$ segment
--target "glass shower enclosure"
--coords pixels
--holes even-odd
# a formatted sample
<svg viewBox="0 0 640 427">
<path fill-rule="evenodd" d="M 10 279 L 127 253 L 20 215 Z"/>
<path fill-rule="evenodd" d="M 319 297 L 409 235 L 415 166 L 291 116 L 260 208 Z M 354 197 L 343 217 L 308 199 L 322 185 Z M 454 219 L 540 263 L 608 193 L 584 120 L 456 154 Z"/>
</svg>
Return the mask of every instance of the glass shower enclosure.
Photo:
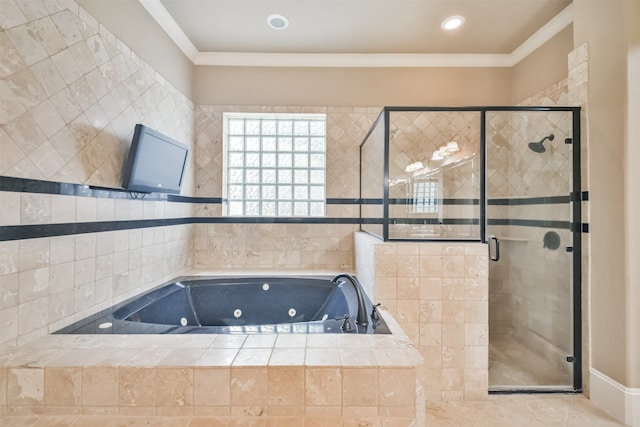
<svg viewBox="0 0 640 427">
<path fill-rule="evenodd" d="M 480 112 L 459 110 L 422 110 L 400 109 L 388 107 L 383 110 L 361 147 L 361 193 L 363 230 L 382 237 L 386 240 L 466 240 L 477 241 L 481 239 L 480 221 L 481 163 Z"/>
<path fill-rule="evenodd" d="M 387 241 L 478 241 L 487 243 L 490 257 L 489 274 L 489 386 L 493 392 L 534 391 L 580 391 L 582 386 L 580 321 L 581 317 L 581 202 L 585 196 L 580 189 L 580 107 L 476 107 L 454 108 L 426 107 L 385 107 L 361 144 L 361 177 L 360 182 L 361 230 Z"/>
</svg>

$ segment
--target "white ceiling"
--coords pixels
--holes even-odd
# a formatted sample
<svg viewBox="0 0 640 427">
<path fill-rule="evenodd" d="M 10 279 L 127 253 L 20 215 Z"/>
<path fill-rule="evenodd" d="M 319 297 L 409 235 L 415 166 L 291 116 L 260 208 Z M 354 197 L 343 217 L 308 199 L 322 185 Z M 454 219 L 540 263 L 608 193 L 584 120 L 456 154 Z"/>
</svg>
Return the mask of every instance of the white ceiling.
<svg viewBox="0 0 640 427">
<path fill-rule="evenodd" d="M 571 0 L 139 0 L 195 64 L 218 65 L 408 66 L 425 65 L 463 65 L 470 61 L 478 65 L 511 66 L 572 22 Z M 441 21 L 451 15 L 463 15 L 467 22 L 460 28 L 447 33 L 440 28 Z M 285 30 L 275 30 L 268 27 L 266 20 L 270 14 L 282 14 L 291 23 Z"/>
</svg>

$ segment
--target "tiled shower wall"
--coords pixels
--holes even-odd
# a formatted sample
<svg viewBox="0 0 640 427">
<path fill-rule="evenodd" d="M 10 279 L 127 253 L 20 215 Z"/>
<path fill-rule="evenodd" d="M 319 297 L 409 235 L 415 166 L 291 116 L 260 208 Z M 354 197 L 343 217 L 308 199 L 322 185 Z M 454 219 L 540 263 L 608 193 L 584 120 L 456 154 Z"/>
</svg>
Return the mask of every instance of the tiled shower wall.
<svg viewBox="0 0 640 427">
<path fill-rule="evenodd" d="M 194 108 L 192 103 L 72 0 L 51 1 L 39 0 L 20 1 L 3 0 L 0 16 L 0 41 L 2 61 L 0 67 L 0 175 L 81 184 L 80 190 L 90 192 L 89 186 L 121 187 L 121 174 L 135 124 L 143 123 L 186 143 L 193 141 Z M 191 225 L 172 226 L 81 234 L 0 242 L 0 345 L 12 345 L 38 337 L 171 277 L 192 262 Z M 62 224 L 105 222 L 126 222 L 145 219 L 183 218 L 192 216 L 192 205 L 184 203 L 13 192 L 0 192 L 0 224 L 4 226 Z M 193 167 L 191 163 L 183 194 L 193 194 Z"/>
<path fill-rule="evenodd" d="M 389 198 L 394 199 L 407 199 L 407 203 L 390 204 L 389 209 L 391 218 L 426 218 L 430 219 L 451 218 L 478 219 L 479 215 L 478 204 L 438 204 L 436 213 L 415 213 L 411 200 L 413 196 L 412 187 L 416 181 L 428 177 L 439 180 L 437 199 L 479 199 L 479 180 L 480 116 L 478 112 L 453 111 L 390 111 L 389 174 L 390 181 Z M 382 119 L 364 146 L 362 165 L 364 176 L 363 197 L 382 199 L 383 185 L 380 179 L 383 175 L 384 123 Z M 431 237 L 452 238 L 477 238 L 478 225 L 442 224 L 390 224 L 390 238 L 414 238 L 419 239 Z M 433 152 L 451 141 L 457 141 L 460 151 L 440 161 L 431 161 Z M 378 205 L 363 205 L 363 217 L 382 218 L 382 208 Z M 407 165 L 420 160 L 427 169 L 417 172 L 404 172 Z M 366 229 L 377 234 L 383 234 L 379 225 L 368 224 Z"/>
<path fill-rule="evenodd" d="M 501 261 L 490 263 L 490 313 L 491 337 L 498 342 L 502 334 L 522 342 L 529 349 L 556 363 L 560 371 L 566 371 L 565 382 L 570 383 L 569 374 L 570 366 L 564 358 L 572 352 L 572 301 L 571 292 L 572 254 L 565 251 L 565 247 L 572 245 L 570 231 L 565 229 L 517 226 L 513 225 L 501 226 L 489 225 L 487 234 L 497 236 L 501 243 Z M 487 115 L 487 148 L 488 152 L 487 193 L 490 200 L 495 198 L 568 196 L 571 191 L 572 156 L 571 147 L 563 141 L 572 135 L 571 112 L 493 112 Z M 571 221 L 571 204 L 556 204 L 514 205 L 493 205 L 488 207 L 487 218 L 492 219 L 519 219 L 565 221 Z M 569 106 L 567 80 L 565 79 L 524 101 L 519 105 Z M 552 132 L 555 140 L 545 142 L 546 152 L 536 153 L 528 149 L 527 142 L 538 141 Z M 556 232 L 560 238 L 560 248 L 554 250 L 544 247 L 543 240 L 546 232 Z"/>
<path fill-rule="evenodd" d="M 408 177 L 405 167 L 412 162 L 419 161 L 433 170 L 454 163 L 467 156 L 479 153 L 480 129 L 480 112 L 452 111 L 424 111 L 420 112 L 404 111 L 390 111 L 390 145 L 389 174 L 391 178 Z M 433 152 L 451 141 L 457 141 L 460 151 L 441 161 L 431 161 Z"/>
<path fill-rule="evenodd" d="M 381 108 L 287 107 L 269 106 L 196 106 L 196 150 L 195 154 L 196 170 L 196 195 L 203 197 L 221 197 L 223 193 L 223 152 L 222 147 L 223 127 L 222 112 L 303 113 L 325 113 L 327 118 L 326 141 L 326 197 L 330 199 L 351 199 L 352 203 L 327 204 L 325 217 L 338 219 L 337 223 L 309 224 L 195 224 L 195 264 L 197 268 L 238 269 L 242 270 L 261 269 L 288 269 L 353 270 L 353 233 L 360 227 L 356 224 L 340 224 L 340 218 L 359 218 L 359 207 L 352 200 L 359 198 L 359 146 Z M 202 204 L 197 207 L 195 215 L 203 217 L 218 217 L 222 215 L 222 206 L 218 204 Z"/>
<path fill-rule="evenodd" d="M 452 111 L 403 112 L 391 112 L 389 176 L 391 180 L 410 179 L 406 184 L 396 185 L 390 189 L 390 198 L 412 198 L 412 184 L 418 180 L 428 177 L 439 181 L 440 199 L 479 199 L 480 193 L 479 188 L 480 112 Z M 394 238 L 424 238 L 429 237 L 479 239 L 478 225 L 454 224 L 397 224 L 390 227 L 390 236 Z M 452 218 L 473 219 L 480 218 L 478 204 L 441 204 L 437 206 L 437 212 L 430 214 L 413 212 L 411 205 L 390 205 L 390 216 L 400 218 Z M 433 152 L 451 141 L 457 142 L 459 151 L 442 160 L 431 160 Z M 419 160 L 425 165 L 426 170 L 413 173 L 405 173 L 405 166 Z"/>
</svg>

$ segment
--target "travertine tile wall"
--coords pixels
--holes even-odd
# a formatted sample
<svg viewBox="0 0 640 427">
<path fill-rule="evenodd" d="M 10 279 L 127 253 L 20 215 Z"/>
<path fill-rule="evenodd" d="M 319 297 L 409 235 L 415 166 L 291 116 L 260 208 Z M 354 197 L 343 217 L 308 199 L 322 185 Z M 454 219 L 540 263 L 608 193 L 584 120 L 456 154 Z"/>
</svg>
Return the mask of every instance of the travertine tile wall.
<svg viewBox="0 0 640 427">
<path fill-rule="evenodd" d="M 415 239 L 428 238 L 480 239 L 480 228 L 478 224 L 441 224 L 442 220 L 453 219 L 476 220 L 481 217 L 479 203 L 449 204 L 437 204 L 434 212 L 428 213 L 416 212 L 411 201 L 413 197 L 413 185 L 422 180 L 434 180 L 438 187 L 438 199 L 474 200 L 479 201 L 480 193 L 480 186 L 479 155 L 476 154 L 436 169 L 422 176 L 415 177 L 410 180 L 395 185 L 390 188 L 390 198 L 403 199 L 409 199 L 409 203 L 390 206 L 390 218 L 414 218 L 438 220 L 438 223 L 426 224 L 390 224 L 390 237 L 398 239 L 411 238 Z"/>
<path fill-rule="evenodd" d="M 478 112 L 452 111 L 390 111 L 389 116 L 389 130 L 390 136 L 389 161 L 390 199 L 411 199 L 413 195 L 413 186 L 416 181 L 432 178 L 439 181 L 437 198 L 464 199 L 479 199 L 480 116 Z M 421 238 L 430 237 L 453 238 L 478 238 L 479 230 L 478 226 L 430 224 L 391 224 L 389 233 L 391 238 Z M 436 213 L 415 213 L 412 204 L 390 204 L 389 212 L 390 218 L 427 218 L 431 219 L 454 218 L 479 219 L 478 205 L 439 205 Z M 459 151 L 442 160 L 431 160 L 432 154 L 441 147 L 452 141 L 458 142 Z M 383 162 L 365 158 L 362 162 L 364 168 L 377 172 L 378 176 L 383 176 Z M 370 194 L 376 194 L 374 186 L 379 185 L 376 192 L 381 196 L 383 187 L 379 179 L 367 178 L 367 185 L 372 187 Z M 420 160 L 426 168 L 413 172 L 405 172 L 406 166 Z M 383 149 L 375 147 L 366 147 L 375 153 L 381 153 Z M 375 213 L 374 206 L 366 206 L 362 208 Z M 367 228 L 372 230 L 380 226 L 371 225 Z M 384 134 L 376 135 L 379 139 Z M 382 217 L 381 210 L 378 218 Z"/>
<path fill-rule="evenodd" d="M 503 335 L 525 344 L 527 348 L 538 353 L 557 366 L 560 372 L 565 372 L 564 377 L 558 376 L 558 381 L 569 383 L 570 366 L 564 358 L 572 352 L 572 306 L 571 291 L 572 255 L 563 249 L 571 244 L 571 232 L 563 229 L 515 226 L 488 226 L 487 233 L 501 238 L 501 261 L 490 263 L 490 320 L 492 337 L 498 344 Z M 568 196 L 571 191 L 572 155 L 571 146 L 564 143 L 564 139 L 572 136 L 571 112 L 490 112 L 487 116 L 487 139 L 488 161 L 487 174 L 488 198 Z M 569 204 L 541 204 L 521 206 L 488 206 L 488 219 L 503 218 L 541 220 L 571 221 L 571 208 Z M 519 105 L 569 106 L 567 79 L 565 79 L 524 101 Z M 557 232 L 562 245 L 556 250 L 545 248 L 543 242 L 546 232 Z M 528 148 L 528 142 L 538 141 L 553 132 L 554 140 L 545 142 L 545 153 L 535 153 Z M 495 347 L 498 353 L 505 350 Z"/>
<path fill-rule="evenodd" d="M 193 141 L 194 105 L 72 0 L 51 1 L 37 0 L 23 1 L 3 0 L 0 15 L 0 41 L 2 61 L 0 67 L 0 175 L 117 188 L 121 186 L 121 173 L 135 124 L 143 123 L 186 143 Z M 0 345 L 13 345 L 36 338 L 168 278 L 192 262 L 191 226 L 184 225 L 0 242 Z M 191 204 L 27 193 L 0 192 L 0 224 L 4 226 L 190 217 L 192 210 Z M 183 192 L 188 195 L 193 192 L 193 167 L 191 163 Z"/>
<path fill-rule="evenodd" d="M 304 269 L 353 270 L 353 234 L 360 226 L 347 224 L 196 224 L 195 229 L 195 265 L 200 268 L 243 269 Z M 252 106 L 196 106 L 196 132 L 195 145 L 196 181 L 195 194 L 202 197 L 221 197 L 223 193 L 223 152 L 222 148 L 223 128 L 223 112 L 306 113 L 325 113 L 327 118 L 326 163 L 326 194 L 328 198 L 349 198 L 354 199 L 359 197 L 359 146 L 380 111 L 378 107 L 362 108 Z M 327 205 L 326 216 L 336 218 L 357 218 L 359 214 L 358 205 Z M 222 216 L 221 205 L 206 205 L 197 207 L 196 215 L 212 217 Z"/>
<path fill-rule="evenodd" d="M 389 116 L 389 197 L 393 199 L 411 199 L 413 195 L 413 183 L 428 178 L 438 180 L 439 198 L 458 199 L 476 199 L 480 198 L 479 181 L 480 116 L 478 112 L 452 111 L 390 111 Z M 382 199 L 383 182 L 384 120 L 380 121 L 364 146 L 362 163 L 364 180 L 363 197 Z M 472 239 L 480 237 L 478 225 L 406 224 L 390 224 L 389 237 L 398 239 L 431 237 Z M 428 219 L 457 218 L 474 219 L 480 217 L 478 205 L 440 205 L 436 213 L 416 213 L 411 203 L 389 205 L 390 218 L 423 218 Z M 430 160 L 433 152 L 451 141 L 458 142 L 459 151 L 442 160 Z M 382 218 L 382 208 L 378 205 L 362 205 L 363 218 Z M 415 172 L 405 172 L 407 165 L 420 160 L 425 167 Z M 362 228 L 382 236 L 382 226 L 369 223 Z"/>
<path fill-rule="evenodd" d="M 267 270 L 343 270 L 349 272 L 353 270 L 353 234 L 360 226 L 352 224 L 195 224 L 195 267 L 204 269 Z M 351 218 L 358 218 L 356 210 Z"/>
<path fill-rule="evenodd" d="M 427 401 L 454 400 L 479 400 L 488 398 L 488 260 L 487 245 L 480 243 L 421 242 L 417 243 L 383 242 L 360 231 L 355 236 L 357 275 L 364 281 L 373 279 L 373 283 L 364 283 L 365 288 L 373 290 L 377 302 L 390 311 L 408 336 L 420 351 L 424 359 L 424 370 L 420 373 Z M 373 270 L 373 276 L 365 273 Z"/>
<path fill-rule="evenodd" d="M 421 161 L 428 169 L 433 170 L 456 162 L 465 157 L 479 152 L 480 144 L 480 112 L 452 111 L 406 112 L 391 111 L 390 116 L 390 142 L 389 177 L 394 178 L 406 178 L 411 177 L 405 170 L 406 166 L 416 161 Z M 451 141 L 457 141 L 460 151 L 440 161 L 431 161 L 432 153 Z"/>
<path fill-rule="evenodd" d="M 191 225 L 172 226 L 94 233 L 0 242 L 0 345 L 16 345 L 47 334 L 173 277 L 192 262 L 192 248 Z M 24 194 L 1 192 L 0 199 L 3 205 L 17 197 L 27 199 L 25 206 L 35 197 L 42 198 L 54 205 L 60 203 L 71 206 L 71 217 L 89 221 L 99 218 L 106 220 L 160 219 L 174 212 L 176 217 L 184 216 L 191 207 L 174 203 L 85 198 L 74 207 L 74 197 Z"/>
<path fill-rule="evenodd" d="M 27 2 L 3 0 L 3 12 L 0 16 L 0 37 L 3 61 L 0 70 L 0 121 L 1 175 L 112 187 L 121 187 L 121 173 L 135 124 L 142 123 L 189 144 L 193 139 L 193 104 L 118 40 L 102 25 L 71 0 L 57 1 L 31 0 Z M 190 177 L 185 188 L 186 195 L 191 193 L 193 181 Z"/>
<path fill-rule="evenodd" d="M 326 193 L 328 198 L 359 198 L 359 146 L 367 132 L 380 112 L 380 107 L 322 107 L 282 106 L 198 105 L 194 116 L 196 120 L 195 143 L 196 169 L 195 176 L 197 184 L 195 191 L 195 196 L 206 197 L 221 197 L 223 189 L 223 154 L 222 150 L 223 124 L 222 116 L 224 112 L 287 113 L 313 113 L 326 114 L 326 128 L 327 138 L 326 143 L 327 155 L 326 159 L 327 171 Z"/>
<path fill-rule="evenodd" d="M 570 188 L 571 146 L 565 146 L 564 139 L 572 136 L 572 116 L 570 112 L 540 112 L 488 112 L 487 117 L 487 152 L 491 160 L 488 165 L 487 176 L 488 191 L 496 197 L 508 196 L 515 197 L 528 197 L 547 196 L 551 194 L 566 194 Z M 568 106 L 569 102 L 567 80 L 565 79 L 520 103 L 519 106 Z M 546 153 L 535 153 L 528 148 L 528 143 L 539 140 L 553 132 L 554 141 L 545 141 Z"/>
</svg>

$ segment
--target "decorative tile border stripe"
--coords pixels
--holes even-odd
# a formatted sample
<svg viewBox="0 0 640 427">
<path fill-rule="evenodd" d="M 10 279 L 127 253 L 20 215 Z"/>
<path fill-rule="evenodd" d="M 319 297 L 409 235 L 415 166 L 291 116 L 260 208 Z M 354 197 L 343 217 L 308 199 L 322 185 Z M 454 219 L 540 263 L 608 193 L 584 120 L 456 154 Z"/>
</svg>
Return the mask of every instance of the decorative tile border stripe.
<svg viewBox="0 0 640 427">
<path fill-rule="evenodd" d="M 39 238 L 100 232 L 127 230 L 133 229 L 155 227 L 179 225 L 188 224 L 192 223 L 191 218 L 174 218 L 170 219 L 138 220 L 116 221 L 84 222 L 76 223 L 40 224 L 21 225 L 11 226 L 0 226 L 0 241 L 6 241 Z"/>
<path fill-rule="evenodd" d="M 518 205 L 528 205 L 551 204 L 563 204 L 571 202 L 571 197 L 568 195 L 564 196 L 536 197 L 510 198 L 503 198 L 489 199 L 487 202 L 488 205 L 507 205 L 511 206 Z"/>
<path fill-rule="evenodd" d="M 480 205 L 480 199 L 464 198 L 455 199 L 451 198 L 444 198 L 442 199 L 436 199 L 435 205 Z M 389 203 L 392 205 L 414 205 L 414 198 L 395 198 L 393 199 L 389 199 Z"/>
<path fill-rule="evenodd" d="M 373 205 L 383 205 L 383 199 L 327 199 L 327 204 L 350 204 Z M 437 199 L 436 205 L 479 205 L 480 203 L 479 199 L 465 198 L 456 199 L 448 198 Z M 390 205 L 410 205 L 414 204 L 414 198 L 392 198 L 388 200 Z M 337 202 L 342 200 L 348 200 L 348 202 Z"/>
<path fill-rule="evenodd" d="M 0 241 L 6 241 L 110 231 L 189 224 L 215 223 L 228 224 L 383 224 L 383 218 L 340 218 L 306 217 L 186 217 L 177 218 L 146 220 L 89 222 L 0 226 Z M 0 176 L 0 191 L 35 193 L 84 197 L 123 199 L 135 199 L 135 194 L 122 189 L 97 187 L 79 184 Z M 137 200 L 201 204 L 221 204 L 225 199 L 218 197 L 194 197 L 157 193 L 145 193 L 144 197 Z M 488 225 L 507 225 L 567 229 L 571 229 L 571 223 L 566 221 L 531 220 L 522 219 L 488 219 Z M 479 218 L 447 218 L 440 220 L 433 218 L 389 218 L 394 224 L 479 225 Z M 488 205 L 521 205 L 571 203 L 571 196 L 504 199 L 493 199 L 488 201 Z M 381 199 L 337 198 L 326 198 L 327 205 L 372 205 L 383 204 Z M 479 199 L 440 199 L 442 205 L 479 205 Z M 410 203 L 412 199 L 391 199 L 390 203 L 396 205 Z M 589 233 L 589 224 L 583 223 L 580 230 L 585 233 Z M 581 200 L 589 200 L 588 192 L 581 193 Z"/>
<path fill-rule="evenodd" d="M 445 218 L 441 219 L 435 218 L 389 218 L 390 224 L 394 225 L 397 224 L 420 224 L 427 225 L 425 224 L 434 225 L 479 225 L 479 218 Z"/>
<path fill-rule="evenodd" d="M 220 197 L 194 197 L 174 195 L 168 195 L 167 201 L 172 202 L 190 203 L 199 204 L 223 204 L 224 199 Z"/>
<path fill-rule="evenodd" d="M 84 197 L 106 198 L 119 199 L 135 199 L 129 191 L 122 189 L 98 187 L 88 185 L 69 183 L 47 181 L 41 180 L 0 176 L 0 191 L 15 192 L 34 193 L 58 195 L 66 195 Z M 161 193 L 149 193 L 145 195 L 144 200 L 151 201 L 160 201 L 169 199 L 169 195 Z"/>
<path fill-rule="evenodd" d="M 139 220 L 113 221 L 43 224 L 18 225 L 10 226 L 0 226 L 0 241 L 7 241 L 90 233 L 126 230 L 141 228 L 158 227 L 192 224 L 356 224 L 360 224 L 360 218 L 327 218 L 311 217 L 295 218 L 271 217 L 267 218 L 259 217 L 185 217 L 178 218 Z"/>
<path fill-rule="evenodd" d="M 102 232 L 192 224 L 350 224 L 354 225 L 369 224 L 383 224 L 383 218 L 335 218 L 313 217 L 186 217 L 180 218 L 138 220 L 89 222 L 0 226 L 0 241 L 8 241 Z M 506 225 L 566 229 L 571 230 L 571 222 L 565 221 L 502 219 L 488 219 L 488 225 Z M 480 221 L 476 218 L 450 218 L 444 219 L 440 222 L 436 219 L 428 218 L 424 219 L 410 218 L 393 218 L 394 224 L 424 224 L 447 225 L 477 225 Z M 581 229 L 583 233 L 589 233 L 589 223 L 583 223 Z"/>
<path fill-rule="evenodd" d="M 60 195 L 66 195 L 84 197 L 141 200 L 148 201 L 164 201 L 182 203 L 207 204 L 222 204 L 225 200 L 221 197 L 196 197 L 159 193 L 141 193 L 131 192 L 124 189 L 100 187 L 81 184 L 68 183 L 22 178 L 4 176 L 0 176 L 0 191 Z M 355 198 L 327 198 L 326 203 L 330 205 L 351 204 L 367 204 L 371 201 Z"/>
<path fill-rule="evenodd" d="M 160 193 L 133 193 L 123 189 L 102 187 L 80 184 L 57 182 L 4 176 L 0 176 L 0 191 L 35 193 L 58 195 L 68 195 L 84 197 L 123 199 L 134 199 L 152 201 L 160 201 L 165 200 L 170 202 L 208 204 L 220 204 L 224 202 L 223 197 L 194 197 Z M 488 205 L 522 205 L 571 203 L 572 199 L 570 195 L 564 196 L 534 197 L 488 199 Z M 383 199 L 367 198 L 326 198 L 326 204 L 331 205 L 353 204 L 366 205 L 383 205 Z M 476 198 L 456 199 L 450 198 L 438 199 L 438 204 L 445 205 L 480 205 L 480 200 Z M 390 204 L 396 205 L 413 204 L 414 198 L 394 198 L 389 200 Z M 589 193 L 585 190 L 581 195 L 581 200 L 589 201 Z M 142 194 L 144 197 L 135 197 L 131 194 Z"/>
</svg>

